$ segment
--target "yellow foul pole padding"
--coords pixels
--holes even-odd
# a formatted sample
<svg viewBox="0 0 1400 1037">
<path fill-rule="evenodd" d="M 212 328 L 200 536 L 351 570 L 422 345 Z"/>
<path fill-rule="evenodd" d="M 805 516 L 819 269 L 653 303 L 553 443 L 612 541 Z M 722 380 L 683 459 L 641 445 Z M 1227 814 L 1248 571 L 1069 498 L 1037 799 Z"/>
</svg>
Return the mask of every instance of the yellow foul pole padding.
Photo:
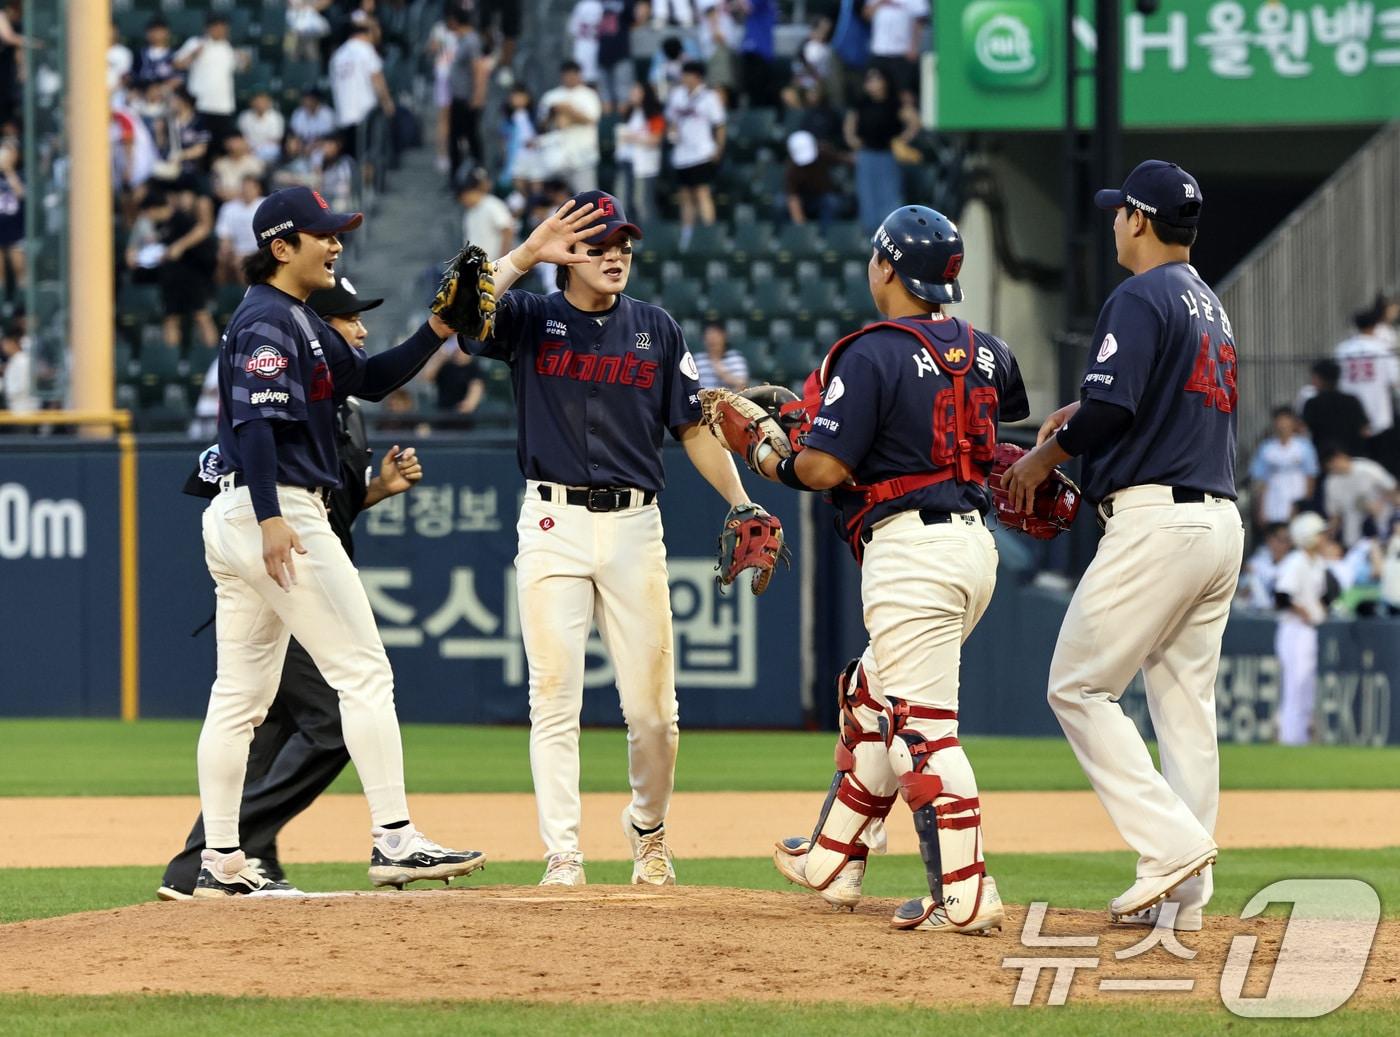
<svg viewBox="0 0 1400 1037">
<path fill-rule="evenodd" d="M 113 411 L 114 393 L 113 199 L 109 135 L 110 107 L 106 83 L 106 55 L 111 17 L 110 0 L 87 0 L 71 6 L 66 31 L 66 118 L 70 161 L 68 299 L 68 340 L 72 355 L 71 406 L 78 411 Z M 93 426 L 90 434 L 107 435 L 116 431 L 119 453 L 121 660 L 121 716 L 128 722 L 138 717 L 138 670 L 136 448 L 128 420 L 105 427 Z"/>
</svg>

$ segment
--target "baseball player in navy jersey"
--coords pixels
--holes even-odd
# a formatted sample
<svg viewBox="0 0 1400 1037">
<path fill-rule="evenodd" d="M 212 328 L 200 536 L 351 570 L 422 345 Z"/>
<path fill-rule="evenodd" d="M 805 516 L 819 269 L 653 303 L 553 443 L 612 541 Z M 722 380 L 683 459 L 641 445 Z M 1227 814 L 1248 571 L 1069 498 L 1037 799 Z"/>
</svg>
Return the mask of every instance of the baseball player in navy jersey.
<svg viewBox="0 0 1400 1037">
<path fill-rule="evenodd" d="M 518 461 L 527 482 L 518 527 L 517 585 L 522 632 L 529 665 L 532 772 L 547 865 L 542 885 L 580 885 L 586 881 L 580 848 L 579 739 L 586 639 L 595 620 L 614 667 L 628 738 L 631 799 L 621 821 L 633 849 L 633 883 L 670 884 L 676 878 L 663 827 L 673 787 L 678 731 L 669 586 L 657 495 L 665 485 L 660 446 L 666 429 L 682 443 L 692 464 L 731 506 L 748 502 L 731 458 L 701 424 L 696 365 L 678 325 L 663 309 L 624 295 L 639 228 L 626 220 L 615 198 L 590 190 L 568 201 L 520 246 L 494 263 L 497 300 L 494 333 L 471 349 L 510 364 L 518 414 Z M 539 262 L 558 264 L 559 292 L 544 296 L 506 289 Z"/>
<path fill-rule="evenodd" d="M 276 882 L 284 881 L 277 845 L 280 830 L 330 786 L 349 761 L 342 730 L 338 697 L 298 641 L 290 639 L 275 701 L 253 735 L 239 820 L 240 836 L 249 867 Z M 327 503 L 328 521 L 349 558 L 355 557 L 351 528 L 358 514 L 384 499 L 405 492 L 422 479 L 423 468 L 414 448 L 391 447 L 375 470 L 359 402 L 351 396 L 342 401 L 337 412 L 337 445 L 341 484 L 331 492 Z M 360 314 L 380 306 L 384 300 L 360 296 L 349 279 L 338 276 L 334 287 L 315 291 L 306 302 L 355 349 L 362 350 L 368 333 Z M 202 815 L 196 820 L 183 850 L 168 863 L 156 895 L 163 900 L 190 899 L 200 871 L 205 839 Z M 201 453 L 198 467 L 187 480 L 183 492 L 209 501 L 219 493 L 219 457 L 217 445 Z"/>
<path fill-rule="evenodd" d="M 965 248 L 955 224 L 933 209 L 909 204 L 889 214 L 874 235 L 867 274 L 871 295 L 883 319 L 838 342 L 808 382 L 803 407 L 812 420 L 801 449 L 779 462 L 776 454 L 756 458 L 765 476 L 799 490 L 828 492 L 841 530 L 861 564 L 861 594 L 869 644 L 836 680 L 841 713 L 836 775 L 811 837 L 783 839 L 773 854 L 779 872 L 838 906 L 852 906 L 859 900 L 868 852 L 884 848 L 883 822 L 900 794 L 912 810 L 930 893 L 902 904 L 891 921 L 898 928 L 970 934 L 1001 927 L 1004 914 L 994 879 L 985 871 L 977 779 L 957 736 L 960 650 L 990 602 L 996 579 L 997 550 L 983 519 L 992 504 L 986 480 L 994 459 L 998 422 L 1020 420 L 1029 414 L 1025 390 L 1014 355 L 1002 340 L 944 312 L 945 305 L 963 300 L 957 278 Z"/>
<path fill-rule="evenodd" d="M 405 794 L 401 741 L 394 704 L 392 674 L 363 586 L 326 516 L 328 493 L 341 482 L 335 430 L 337 404 L 348 395 L 379 400 L 413 376 L 451 332 L 434 316 L 405 342 L 371 358 L 351 346 L 305 303 L 313 291 L 332 287 L 341 234 L 360 225 L 362 215 L 332 212 L 317 193 L 299 186 L 276 192 L 260 203 L 252 222 L 259 248 L 243 262 L 249 288 L 222 338 L 218 360 L 220 489 L 202 518 L 206 560 L 216 586 L 217 673 L 198 747 L 198 773 L 206 837 L 195 897 L 287 892 L 287 887 L 250 868 L 240 847 L 239 813 L 250 741 L 276 694 L 290 636 L 295 636 L 339 698 L 344 739 L 369 803 L 373 842 L 369 873 L 374 885 L 397 885 L 423 878 L 449 879 L 483 866 L 481 853 L 444 849 L 412 826 Z"/>
<path fill-rule="evenodd" d="M 1121 189 L 1100 190 L 1094 200 L 1112 211 L 1118 262 L 1134 274 L 1115 289 L 1100 313 L 1079 400 L 1053 413 L 1042 426 L 1037 448 L 1008 470 L 1003 480 L 1013 502 L 1024 502 L 1053 466 L 1076 456 L 1083 458 L 1083 493 L 1097 505 L 1106 532 L 1070 603 L 1051 664 L 1048 700 L 1096 792 L 1125 840 L 1140 854 L 1134 884 L 1109 904 L 1112 920 L 1196 930 L 1211 894 L 1219 784 L 1214 693 L 1221 641 L 1243 554 L 1243 528 L 1235 503 L 1237 360 L 1234 331 L 1220 301 L 1188 262 L 1204 200 L 1196 179 L 1175 164 L 1151 159 L 1132 170 Z M 1140 734 L 1117 700 L 1140 668 L 1163 768 L 1158 773 Z"/>
</svg>

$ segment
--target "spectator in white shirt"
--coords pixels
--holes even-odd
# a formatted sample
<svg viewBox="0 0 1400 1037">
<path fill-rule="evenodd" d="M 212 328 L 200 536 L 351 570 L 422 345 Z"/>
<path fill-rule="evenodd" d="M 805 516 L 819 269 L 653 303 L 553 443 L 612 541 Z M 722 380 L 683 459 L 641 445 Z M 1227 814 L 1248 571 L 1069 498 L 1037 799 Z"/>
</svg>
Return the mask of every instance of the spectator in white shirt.
<svg viewBox="0 0 1400 1037">
<path fill-rule="evenodd" d="M 454 9 L 449 9 L 443 20 L 435 23 L 430 32 L 426 50 L 433 67 L 433 83 L 432 92 L 435 114 L 437 158 L 436 163 L 439 173 L 447 174 L 452 170 L 448 155 L 449 121 L 452 98 L 450 75 L 457 47 L 457 35 L 453 28 L 459 15 Z"/>
<path fill-rule="evenodd" d="M 1379 463 L 1366 458 L 1355 458 L 1339 448 L 1333 446 L 1323 457 L 1327 475 L 1324 485 L 1324 503 L 1327 517 L 1340 528 L 1340 541 L 1344 547 L 1349 547 L 1361 537 L 1363 524 L 1368 517 L 1376 519 L 1379 528 L 1386 528 L 1385 517 L 1393 505 L 1397 482 Z"/>
<path fill-rule="evenodd" d="M 266 92 L 259 92 L 252 97 L 249 108 L 240 114 L 237 121 L 239 131 L 248 143 L 255 155 L 266 163 L 276 163 L 281 155 L 282 141 L 286 131 L 285 119 L 282 114 L 273 104 L 271 96 Z"/>
<path fill-rule="evenodd" d="M 1300 420 L 1291 408 L 1285 406 L 1274 409 L 1273 416 L 1274 435 L 1264 440 L 1256 451 L 1249 472 L 1253 485 L 1254 518 L 1259 527 L 1291 521 L 1299 503 L 1312 499 L 1319 471 L 1317 455 L 1313 445 L 1303 434 Z"/>
<path fill-rule="evenodd" d="M 1334 354 L 1340 370 L 1339 389 L 1359 399 L 1366 413 L 1370 434 L 1365 444 L 1365 453 L 1393 474 L 1400 474 L 1400 430 L 1394 421 L 1394 392 L 1400 384 L 1400 362 L 1386 324 L 1387 302 L 1379 295 L 1373 304 L 1352 318 L 1358 333 L 1339 344 Z"/>
<path fill-rule="evenodd" d="M 358 158 L 358 131 L 378 108 L 391 117 L 396 109 L 383 73 L 383 62 L 371 41 L 372 29 L 367 21 L 352 24 L 350 35 L 332 56 L 328 67 L 337 125 L 342 132 L 347 152 Z"/>
<path fill-rule="evenodd" d="M 566 35 L 573 40 L 573 61 L 579 65 L 583 80 L 590 84 L 596 83 L 598 76 L 599 32 L 604 14 L 602 0 L 577 0 L 567 23 Z"/>
<path fill-rule="evenodd" d="M 250 176 L 242 180 L 239 194 L 223 203 L 219 209 L 215 225 L 215 232 L 219 248 L 218 258 L 220 283 L 239 283 L 241 279 L 241 259 L 256 251 L 258 246 L 252 227 L 253 214 L 263 199 L 262 185 L 258 178 Z"/>
<path fill-rule="evenodd" d="M 506 203 L 491 192 L 492 180 L 486 170 L 478 168 L 470 173 L 458 197 L 463 209 L 462 233 L 464 241 L 481 246 L 494 259 L 505 255 L 514 248 L 517 222 Z"/>
<path fill-rule="evenodd" d="M 1292 543 L 1286 523 L 1274 523 L 1265 528 L 1263 541 L 1246 561 L 1242 575 L 1240 590 L 1248 607 L 1261 612 L 1271 612 L 1276 608 L 1275 591 L 1279 565 L 1292 549 Z"/>
<path fill-rule="evenodd" d="M 540 120 L 558 135 L 560 158 L 550 174 L 564 179 L 574 193 L 596 188 L 599 143 L 598 126 L 601 116 L 601 100 L 597 92 L 583 81 L 580 66 L 572 60 L 561 64 L 560 84 L 543 95 L 539 105 Z"/>
<path fill-rule="evenodd" d="M 116 95 L 124 90 L 135 61 L 132 51 L 122 43 L 118 26 L 113 22 L 110 29 L 109 46 L 106 57 L 107 63 L 107 88 L 109 95 Z M 121 99 L 117 98 L 119 104 Z"/>
<path fill-rule="evenodd" d="M 698 381 L 701 388 L 726 388 L 736 391 L 746 388 L 749 383 L 749 373 L 746 359 L 740 351 L 729 347 L 725 327 L 719 321 L 708 321 L 705 325 L 703 335 L 704 351 L 694 357 L 698 373 Z"/>
<path fill-rule="evenodd" d="M 335 116 L 331 109 L 325 105 L 319 92 L 313 88 L 302 93 L 300 104 L 290 117 L 290 131 L 299 151 L 306 151 L 317 141 L 333 134 L 336 128 Z"/>
<path fill-rule="evenodd" d="M 1308 512 L 1297 516 L 1290 525 L 1290 535 L 1296 548 L 1280 562 L 1276 579 L 1275 594 L 1279 615 L 1275 644 L 1280 666 L 1280 700 L 1278 716 L 1278 738 L 1283 745 L 1308 744 L 1316 689 L 1318 650 L 1317 627 L 1327 620 L 1327 605 L 1336 590 L 1329 589 L 1327 562 L 1323 555 L 1327 548 L 1326 521 L 1314 513 Z"/>
<path fill-rule="evenodd" d="M 710 186 L 716 175 L 725 142 L 726 115 L 722 101 L 705 83 L 706 65 L 699 61 L 689 61 L 683 65 L 681 86 L 672 90 L 667 100 L 667 120 L 672 146 L 671 160 L 679 190 L 682 229 L 681 234 L 682 249 L 688 245 L 697 216 L 702 224 L 709 225 L 715 223 L 715 209 Z"/>
<path fill-rule="evenodd" d="M 625 147 L 630 165 L 631 178 L 627 209 L 640 226 L 644 226 L 657 215 L 656 182 L 662 168 L 662 143 L 665 132 L 665 113 L 650 83 L 634 83 L 631 89 L 630 109 L 626 123 L 619 130 L 619 146 Z"/>
<path fill-rule="evenodd" d="M 239 195 L 246 177 L 261 179 L 266 171 L 266 164 L 257 156 L 253 154 L 246 140 L 240 134 L 234 134 L 225 140 L 225 154 L 213 162 L 211 168 L 213 194 L 221 201 L 226 201 Z"/>
<path fill-rule="evenodd" d="M 195 100 L 195 107 L 211 136 L 211 143 L 216 152 L 223 141 L 236 131 L 235 119 L 236 103 L 234 80 L 235 72 L 244 62 L 229 40 L 229 25 L 226 17 L 216 12 L 207 17 L 205 35 L 189 38 L 174 55 L 174 66 L 187 72 L 186 87 Z"/>
<path fill-rule="evenodd" d="M 870 24 L 870 65 L 883 70 L 896 94 L 910 100 L 917 100 L 918 91 L 920 23 L 928 16 L 929 6 L 926 0 L 868 0 L 863 11 Z"/>
<path fill-rule="evenodd" d="M 4 356 L 3 384 L 5 399 L 5 409 L 15 413 L 32 413 L 40 409 L 38 399 L 34 392 L 31 356 L 25 348 L 24 336 L 15 326 L 7 325 L 0 339 L 0 350 Z"/>
</svg>

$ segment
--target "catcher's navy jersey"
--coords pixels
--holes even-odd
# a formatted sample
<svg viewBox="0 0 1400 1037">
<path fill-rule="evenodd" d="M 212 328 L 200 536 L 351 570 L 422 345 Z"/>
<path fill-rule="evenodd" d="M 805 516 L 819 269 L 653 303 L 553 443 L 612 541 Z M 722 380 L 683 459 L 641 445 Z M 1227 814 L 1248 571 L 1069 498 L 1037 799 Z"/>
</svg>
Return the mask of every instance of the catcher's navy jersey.
<svg viewBox="0 0 1400 1037">
<path fill-rule="evenodd" d="M 952 428 L 940 419 L 950 408 L 934 406 L 939 392 L 952 390 L 952 380 L 930 357 L 913 334 L 877 326 L 843 348 L 832 369 L 821 408 L 814 420 L 805 445 L 835 456 L 851 468 L 857 484 L 869 485 L 903 475 L 926 474 L 949 466 L 935 459 L 948 447 Z M 970 416 L 969 435 L 991 448 L 995 442 L 995 424 L 1027 418 L 1030 410 L 1021 374 L 1011 349 L 997 337 L 974 329 L 971 339 L 973 361 L 965 379 L 967 391 L 983 390 L 981 403 Z M 900 511 L 926 508 L 951 512 L 987 511 L 991 502 L 986 486 L 949 479 L 876 504 L 864 516 L 864 529 Z M 955 318 L 937 314 L 933 319 L 900 320 L 917 326 L 938 348 L 955 353 L 969 345 L 969 325 Z M 864 494 L 839 486 L 830 492 L 845 528 L 865 506 Z M 991 458 L 977 465 L 985 472 L 991 469 Z"/>
<path fill-rule="evenodd" d="M 305 304 L 269 284 L 251 285 L 223 334 L 218 357 L 219 395 L 218 440 L 225 471 L 242 471 L 243 465 L 234 427 L 251 420 L 270 419 L 274 431 L 278 460 L 276 482 L 282 484 L 309 487 L 334 487 L 340 483 L 336 422 L 337 399 L 353 393 L 363 378 L 366 359 Z"/>
<path fill-rule="evenodd" d="M 698 371 L 677 323 L 661 308 L 624 296 L 606 313 L 591 313 L 574 308 L 560 291 L 544 297 L 513 289 L 500 298 L 492 338 L 470 346 L 480 355 L 510 363 L 518 413 L 517 454 L 525 477 L 575 486 L 623 486 L 659 492 L 665 484 L 660 448 L 664 429 L 677 430 L 700 419 Z"/>
<path fill-rule="evenodd" d="M 1132 424 L 1119 440 L 1087 451 L 1083 456 L 1083 488 L 1087 497 L 1099 501 L 1117 489 L 1142 484 L 1165 484 L 1235 498 L 1237 359 L 1233 329 L 1217 297 L 1188 263 L 1165 264 L 1124 281 L 1110 296 L 1099 317 L 1080 396 L 1121 406 L 1134 415 Z"/>
</svg>

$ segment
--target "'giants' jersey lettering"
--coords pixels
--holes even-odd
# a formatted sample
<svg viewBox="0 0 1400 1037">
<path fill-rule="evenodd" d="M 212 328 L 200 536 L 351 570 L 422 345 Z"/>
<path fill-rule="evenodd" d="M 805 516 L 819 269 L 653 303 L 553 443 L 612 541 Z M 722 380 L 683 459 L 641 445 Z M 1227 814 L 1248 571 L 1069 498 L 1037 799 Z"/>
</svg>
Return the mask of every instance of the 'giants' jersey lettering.
<svg viewBox="0 0 1400 1037">
<path fill-rule="evenodd" d="M 654 361 L 640 361 L 632 352 L 623 357 L 611 356 L 603 357 L 593 353 L 579 354 L 570 349 L 562 342 L 541 342 L 535 361 L 535 373 L 545 376 L 632 386 L 640 390 L 650 389 L 655 383 L 658 363 Z"/>
<path fill-rule="evenodd" d="M 525 477 L 575 486 L 626 486 L 658 492 L 665 486 L 661 450 L 663 431 L 673 432 L 700 419 L 698 375 L 679 326 L 660 308 L 621 295 L 614 309 L 601 314 L 578 310 L 559 292 L 545 297 L 512 289 L 499 300 L 495 330 L 485 343 L 471 345 L 480 355 L 509 362 L 518 410 L 517 453 Z"/>
</svg>

